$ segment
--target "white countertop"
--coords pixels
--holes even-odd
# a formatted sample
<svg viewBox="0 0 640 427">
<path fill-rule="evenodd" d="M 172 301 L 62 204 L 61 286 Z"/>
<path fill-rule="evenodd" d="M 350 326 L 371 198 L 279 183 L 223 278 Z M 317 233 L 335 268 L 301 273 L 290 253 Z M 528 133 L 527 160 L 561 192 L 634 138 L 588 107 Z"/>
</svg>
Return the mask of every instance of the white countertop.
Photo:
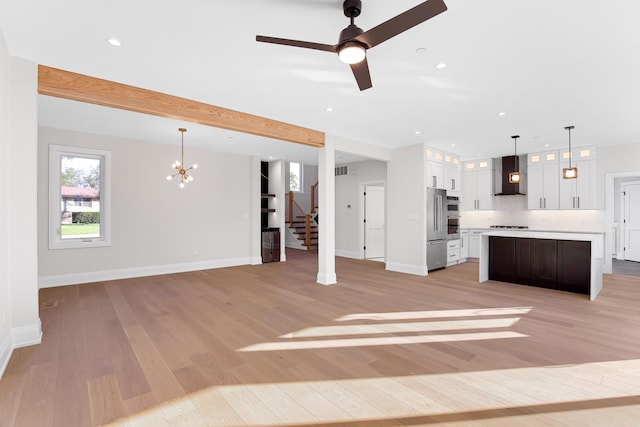
<svg viewBox="0 0 640 427">
<path fill-rule="evenodd" d="M 548 231 L 524 229 L 491 229 L 484 232 L 483 234 L 490 236 L 512 237 L 527 238 L 531 238 L 565 240 L 569 240 L 592 241 L 604 238 L 604 232 L 591 232 L 569 231 Z"/>
</svg>

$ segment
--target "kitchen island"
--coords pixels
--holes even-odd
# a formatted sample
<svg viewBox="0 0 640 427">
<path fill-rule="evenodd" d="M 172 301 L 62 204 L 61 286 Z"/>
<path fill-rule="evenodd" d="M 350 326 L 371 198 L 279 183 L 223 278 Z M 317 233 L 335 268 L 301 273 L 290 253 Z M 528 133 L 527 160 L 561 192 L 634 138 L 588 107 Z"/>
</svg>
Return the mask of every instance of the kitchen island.
<svg viewBox="0 0 640 427">
<path fill-rule="evenodd" d="M 590 299 L 594 300 L 602 288 L 604 257 L 604 233 L 586 232 L 569 232 L 522 230 L 491 230 L 480 235 L 479 282 L 495 280 L 568 291 L 589 295 Z"/>
</svg>

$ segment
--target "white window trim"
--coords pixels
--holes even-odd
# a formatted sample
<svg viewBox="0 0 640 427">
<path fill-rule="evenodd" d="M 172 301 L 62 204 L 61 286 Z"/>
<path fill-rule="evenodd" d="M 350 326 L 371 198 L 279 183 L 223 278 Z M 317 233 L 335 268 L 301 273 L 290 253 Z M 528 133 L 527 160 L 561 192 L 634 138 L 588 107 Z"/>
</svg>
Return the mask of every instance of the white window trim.
<svg viewBox="0 0 640 427">
<path fill-rule="evenodd" d="M 49 145 L 49 249 L 60 249 L 83 248 L 111 246 L 110 190 L 111 160 L 111 152 L 107 151 L 78 147 L 55 145 Z M 100 237 L 86 238 L 72 238 L 62 239 L 60 223 L 61 177 L 60 165 L 62 156 L 73 156 L 101 159 L 100 182 L 100 226 L 101 230 Z"/>
</svg>

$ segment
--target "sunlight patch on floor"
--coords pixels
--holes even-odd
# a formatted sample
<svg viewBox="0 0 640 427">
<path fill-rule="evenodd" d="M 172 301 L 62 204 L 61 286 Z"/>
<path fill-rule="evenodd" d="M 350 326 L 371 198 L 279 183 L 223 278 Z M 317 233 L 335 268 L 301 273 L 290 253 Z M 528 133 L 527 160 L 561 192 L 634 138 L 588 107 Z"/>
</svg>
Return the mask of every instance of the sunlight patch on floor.
<svg viewBox="0 0 640 427">
<path fill-rule="evenodd" d="M 412 322 L 372 324 L 311 327 L 281 335 L 279 338 L 294 338 L 313 337 L 336 336 L 412 332 L 430 332 L 487 328 L 503 328 L 512 326 L 521 318 L 500 318 L 498 319 L 484 319 L 418 322 Z"/>
<path fill-rule="evenodd" d="M 640 410 L 640 360 L 631 360 L 442 374 L 341 380 L 214 386 L 116 422 L 112 426 L 132 427 L 145 425 L 162 426 L 257 426 L 318 425 L 324 423 L 374 423 L 378 426 L 407 425 L 430 425 L 440 421 L 457 426 L 476 426 L 481 419 L 482 425 L 607 425 L 626 426 L 637 425 L 637 415 Z M 589 397 L 585 398 L 585 387 L 589 389 Z"/>
<path fill-rule="evenodd" d="M 417 319 L 440 318 L 460 317 L 512 315 L 525 314 L 531 311 L 534 307 L 508 307 L 504 308 L 491 308 L 469 309 L 443 310 L 417 311 L 392 312 L 384 313 L 360 313 L 345 315 L 334 320 L 336 321 L 369 320 L 402 320 Z"/>
<path fill-rule="evenodd" d="M 489 340 L 511 338 L 523 338 L 528 336 L 514 332 L 506 331 L 504 332 L 488 332 L 445 334 L 379 337 L 317 340 L 291 341 L 261 343 L 247 346 L 236 350 L 242 352 L 267 351 L 279 351 L 308 349 L 361 347 L 387 345 L 402 345 L 468 341 L 479 340 Z"/>
<path fill-rule="evenodd" d="M 521 317 L 493 318 L 500 315 L 527 314 L 533 307 L 509 307 L 505 308 L 494 308 L 381 313 L 362 313 L 346 315 L 334 320 L 338 322 L 347 321 L 357 321 L 362 323 L 321 326 L 313 326 L 284 334 L 278 337 L 287 340 L 253 344 L 238 349 L 239 352 L 299 350 L 306 349 L 364 347 L 371 346 L 420 344 L 513 338 L 522 338 L 528 336 L 512 331 L 487 331 L 498 328 L 509 328 L 515 325 Z M 435 319 L 422 322 L 398 322 L 370 323 L 382 320 L 414 320 L 416 319 Z M 443 320 L 434 320 L 455 317 L 469 317 L 469 319 Z M 336 339 L 328 339 L 328 337 L 347 336 L 350 338 Z M 442 334 L 432 333 L 443 331 L 458 333 Z M 309 341 L 305 338 L 323 338 Z M 492 316 L 492 318 L 482 318 L 486 316 Z"/>
</svg>

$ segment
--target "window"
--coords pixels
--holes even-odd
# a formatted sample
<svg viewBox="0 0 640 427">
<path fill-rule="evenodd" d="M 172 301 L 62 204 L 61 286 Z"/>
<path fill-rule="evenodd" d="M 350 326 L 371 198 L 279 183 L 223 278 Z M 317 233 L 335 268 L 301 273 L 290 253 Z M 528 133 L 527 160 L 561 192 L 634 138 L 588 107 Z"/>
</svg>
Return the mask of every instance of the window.
<svg viewBox="0 0 640 427">
<path fill-rule="evenodd" d="M 291 191 L 300 192 L 302 187 L 302 165 L 299 163 L 290 162 L 289 167 L 289 190 Z"/>
<path fill-rule="evenodd" d="M 110 152 L 85 148 L 50 145 L 49 158 L 49 248 L 54 249 L 110 246 L 109 190 Z"/>
</svg>

